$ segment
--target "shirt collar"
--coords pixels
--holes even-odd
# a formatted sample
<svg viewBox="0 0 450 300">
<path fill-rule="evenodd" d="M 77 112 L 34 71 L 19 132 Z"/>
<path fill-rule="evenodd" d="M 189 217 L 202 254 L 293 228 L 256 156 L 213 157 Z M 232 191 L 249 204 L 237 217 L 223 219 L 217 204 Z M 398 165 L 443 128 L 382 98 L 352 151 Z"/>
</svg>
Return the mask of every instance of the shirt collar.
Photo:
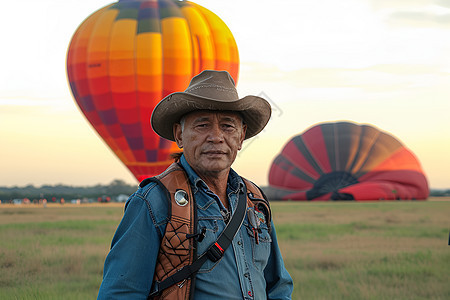
<svg viewBox="0 0 450 300">
<path fill-rule="evenodd" d="M 187 175 L 192 187 L 192 193 L 195 194 L 199 188 L 206 189 L 204 190 L 209 190 L 207 185 L 197 174 L 188 163 L 186 159 L 183 154 L 180 159 L 180 163 L 186 172 Z M 232 169 L 230 169 L 227 184 L 227 193 L 236 192 L 244 187 L 244 184 L 240 176 Z"/>
</svg>

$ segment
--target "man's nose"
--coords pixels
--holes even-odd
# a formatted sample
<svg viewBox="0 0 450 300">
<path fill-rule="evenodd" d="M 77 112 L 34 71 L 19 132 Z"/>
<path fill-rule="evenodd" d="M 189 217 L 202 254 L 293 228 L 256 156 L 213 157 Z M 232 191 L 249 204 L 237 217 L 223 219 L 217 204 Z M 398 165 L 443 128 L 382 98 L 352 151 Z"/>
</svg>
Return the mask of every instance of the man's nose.
<svg viewBox="0 0 450 300">
<path fill-rule="evenodd" d="M 219 124 L 213 124 L 213 126 L 211 126 L 211 130 L 209 132 L 208 137 L 208 141 L 217 143 L 218 142 L 222 142 L 224 139 L 223 131 L 221 129 Z"/>
</svg>

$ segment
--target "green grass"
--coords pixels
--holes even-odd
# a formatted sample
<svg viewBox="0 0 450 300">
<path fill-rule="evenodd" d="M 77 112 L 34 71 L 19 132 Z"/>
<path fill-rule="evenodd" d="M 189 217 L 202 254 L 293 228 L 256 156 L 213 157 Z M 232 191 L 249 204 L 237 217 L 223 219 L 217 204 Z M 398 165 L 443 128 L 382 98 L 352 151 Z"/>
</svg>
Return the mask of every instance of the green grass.
<svg viewBox="0 0 450 300">
<path fill-rule="evenodd" d="M 294 279 L 295 285 L 293 299 L 450 299 L 450 249 L 448 245 L 450 218 L 450 202 L 392 202 L 360 203 L 350 202 L 348 203 L 281 203 L 272 206 L 280 245 L 287 267 Z"/>
<path fill-rule="evenodd" d="M 0 208 L 0 284 L 1 299 L 95 299 L 101 282 L 103 263 L 113 235 L 123 212 L 123 207 L 82 207 L 38 207 Z"/>
<path fill-rule="evenodd" d="M 383 202 L 371 203 L 339 202 L 308 203 L 272 202 L 273 216 L 280 246 L 287 267 L 294 280 L 295 285 L 293 299 L 450 299 L 450 249 L 448 245 L 450 218 L 450 201 L 425 202 Z M 108 251 L 112 237 L 123 213 L 123 206 L 64 206 L 43 207 L 33 206 L 10 207 L 0 206 L 0 299 L 95 299 L 101 282 L 103 263 Z"/>
</svg>

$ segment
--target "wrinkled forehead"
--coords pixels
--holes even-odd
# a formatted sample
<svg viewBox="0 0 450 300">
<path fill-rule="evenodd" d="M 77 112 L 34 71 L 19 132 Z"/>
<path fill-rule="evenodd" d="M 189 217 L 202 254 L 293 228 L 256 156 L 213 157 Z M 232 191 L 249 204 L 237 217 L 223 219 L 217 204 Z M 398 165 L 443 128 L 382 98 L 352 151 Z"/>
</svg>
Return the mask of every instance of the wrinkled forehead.
<svg viewBox="0 0 450 300">
<path fill-rule="evenodd" d="M 231 121 L 238 123 L 244 122 L 244 120 L 241 114 L 241 113 L 234 111 L 222 111 L 202 110 L 198 110 L 186 114 L 182 116 L 181 120 L 187 121 L 206 120 L 212 120 L 216 119 L 222 121 L 226 120 Z"/>
</svg>

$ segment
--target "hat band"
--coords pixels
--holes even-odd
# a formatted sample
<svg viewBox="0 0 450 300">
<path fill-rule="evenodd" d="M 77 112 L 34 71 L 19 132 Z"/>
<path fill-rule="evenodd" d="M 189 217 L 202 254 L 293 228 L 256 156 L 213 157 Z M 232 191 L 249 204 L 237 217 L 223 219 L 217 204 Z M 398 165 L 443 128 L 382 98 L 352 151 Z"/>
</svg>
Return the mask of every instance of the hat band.
<svg viewBox="0 0 450 300">
<path fill-rule="evenodd" d="M 230 88 L 219 85 L 211 84 L 201 84 L 199 85 L 195 85 L 185 90 L 185 92 L 196 96 L 209 98 L 213 99 L 224 100 L 235 100 L 239 99 L 237 92 L 235 88 Z"/>
</svg>

